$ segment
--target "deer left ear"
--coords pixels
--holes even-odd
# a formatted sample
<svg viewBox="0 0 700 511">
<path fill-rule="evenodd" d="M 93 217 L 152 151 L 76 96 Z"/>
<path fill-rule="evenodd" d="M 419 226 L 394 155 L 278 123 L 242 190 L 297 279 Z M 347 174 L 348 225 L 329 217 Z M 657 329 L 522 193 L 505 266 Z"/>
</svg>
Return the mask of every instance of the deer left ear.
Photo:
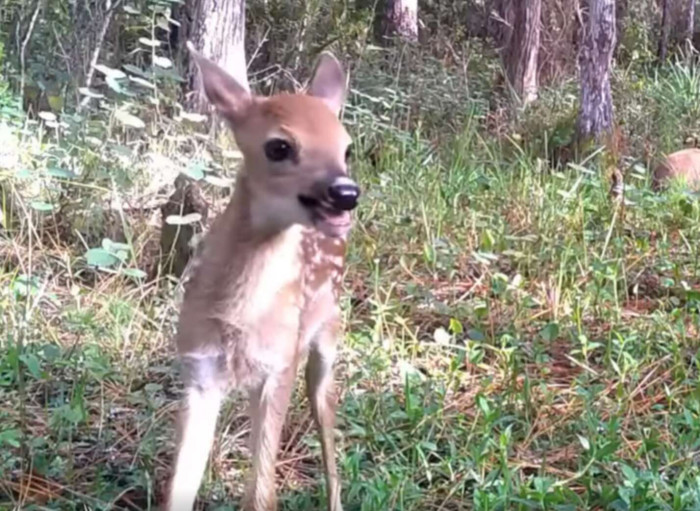
<svg viewBox="0 0 700 511">
<path fill-rule="evenodd" d="M 339 115 L 341 109 L 346 99 L 348 78 L 340 62 L 329 52 L 323 52 L 318 59 L 308 89 L 308 94 L 323 100 L 335 115 Z"/>
</svg>

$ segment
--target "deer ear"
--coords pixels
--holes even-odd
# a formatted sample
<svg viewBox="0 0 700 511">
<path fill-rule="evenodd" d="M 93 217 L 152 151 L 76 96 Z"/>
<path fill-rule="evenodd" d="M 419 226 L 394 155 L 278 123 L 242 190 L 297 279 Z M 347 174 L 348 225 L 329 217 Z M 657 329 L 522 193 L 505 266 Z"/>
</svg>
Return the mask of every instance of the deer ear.
<svg viewBox="0 0 700 511">
<path fill-rule="evenodd" d="M 323 52 L 318 59 L 309 85 L 308 94 L 316 97 L 324 101 L 331 110 L 338 116 L 346 98 L 348 78 L 339 61 L 330 52 Z"/>
<path fill-rule="evenodd" d="M 215 63 L 195 50 L 192 42 L 188 41 L 186 45 L 200 72 L 202 87 L 207 98 L 213 105 L 217 111 L 234 122 L 242 116 L 247 108 L 252 102 L 252 97 L 250 93 L 246 76 L 241 80 L 236 79 Z"/>
</svg>

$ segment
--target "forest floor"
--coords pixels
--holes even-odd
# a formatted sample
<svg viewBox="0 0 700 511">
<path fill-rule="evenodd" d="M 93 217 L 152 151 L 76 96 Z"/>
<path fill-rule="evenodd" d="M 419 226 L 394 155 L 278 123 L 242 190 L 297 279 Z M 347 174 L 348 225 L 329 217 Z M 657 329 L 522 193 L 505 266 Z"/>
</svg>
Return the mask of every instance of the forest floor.
<svg viewBox="0 0 700 511">
<path fill-rule="evenodd" d="M 683 509 L 700 508 L 700 388 L 698 377 L 700 281 L 700 200 L 678 189 L 651 194 L 644 173 L 632 178 L 625 204 L 610 202 L 608 175 L 590 160 L 554 173 L 513 138 L 490 138 L 473 123 L 435 145 L 414 134 L 391 130 L 350 121 L 358 146 L 354 172 L 365 191 L 349 247 L 344 305 L 346 328 L 337 373 L 339 400 L 337 435 L 345 511 Z M 0 360 L 0 509 L 153 509 L 171 463 L 177 402 L 182 392 L 170 339 L 177 311 L 173 278 L 143 279 L 141 272 L 94 270 L 85 264 L 86 249 L 102 247 L 92 258 L 128 251 L 130 268 L 146 270 L 158 241 L 158 224 L 146 210 L 116 208 L 110 216 L 102 203 L 78 204 L 57 192 L 58 183 L 84 198 L 95 190 L 62 172 L 75 158 L 45 133 L 42 119 L 29 125 L 0 116 L 6 127 L 0 191 L 11 199 L 19 222 L 13 230 L 0 232 L 0 303 L 2 328 Z M 278 467 L 280 508 L 287 511 L 321 509 L 324 496 L 319 444 L 301 387 L 287 419 Z M 236 509 L 249 457 L 246 443 L 249 425 L 239 398 L 227 403 L 200 495 L 202 510 Z M 157 162 L 177 162 L 183 146 L 207 145 L 198 138 L 165 135 L 150 146 L 115 145 L 109 158 L 95 148 L 95 168 L 152 169 Z M 64 214 L 32 196 L 33 185 L 59 195 Z M 128 179 L 114 170 L 102 192 L 112 197 Z M 228 178 L 236 167 L 217 157 L 204 161 Z M 26 164 L 48 151 L 55 155 L 27 175 Z M 204 183 L 208 198 L 219 197 L 221 188 Z M 119 238 L 126 231 L 125 247 L 101 240 Z M 80 147 L 98 146 L 100 140 L 85 140 Z M 379 140 L 370 159 L 370 140 Z"/>
</svg>

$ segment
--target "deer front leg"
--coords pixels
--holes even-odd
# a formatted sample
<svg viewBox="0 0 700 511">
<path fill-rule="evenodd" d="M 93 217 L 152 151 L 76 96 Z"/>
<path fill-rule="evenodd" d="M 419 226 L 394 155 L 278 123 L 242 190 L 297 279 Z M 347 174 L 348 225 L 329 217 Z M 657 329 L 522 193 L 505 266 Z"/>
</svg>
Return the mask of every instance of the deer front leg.
<svg viewBox="0 0 700 511">
<path fill-rule="evenodd" d="M 326 479 L 329 511 L 343 511 L 340 496 L 341 485 L 337 469 L 335 457 L 334 425 L 335 421 L 334 382 L 333 364 L 335 359 L 338 325 L 334 322 L 321 330 L 312 344 L 306 370 L 306 377 L 307 391 L 315 421 L 319 430 Z"/>
<path fill-rule="evenodd" d="M 178 443 L 174 471 L 169 484 L 167 504 L 163 507 L 168 511 L 191 511 L 201 482 L 213 441 L 217 419 L 224 393 L 219 379 L 220 373 L 220 361 L 218 357 L 197 358 L 193 357 L 184 357 L 183 362 L 186 386 L 186 394 L 183 408 L 180 413 L 178 428 Z"/>
<path fill-rule="evenodd" d="M 291 367 L 280 374 L 269 376 L 262 385 L 251 394 L 251 437 L 253 464 L 252 473 L 243 499 L 242 506 L 243 511 L 272 511 L 276 510 L 275 469 L 281 434 L 293 387 L 295 372 L 295 367 Z"/>
</svg>

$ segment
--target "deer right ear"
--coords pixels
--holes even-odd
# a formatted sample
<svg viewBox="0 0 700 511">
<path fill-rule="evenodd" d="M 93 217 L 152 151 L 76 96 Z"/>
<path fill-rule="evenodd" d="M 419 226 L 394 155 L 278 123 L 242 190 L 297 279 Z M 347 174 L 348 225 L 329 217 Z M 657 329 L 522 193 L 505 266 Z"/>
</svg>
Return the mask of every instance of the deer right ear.
<svg viewBox="0 0 700 511">
<path fill-rule="evenodd" d="M 192 43 L 188 40 L 186 45 L 200 72 L 204 92 L 207 98 L 220 114 L 234 122 L 242 116 L 253 100 L 246 80 L 239 81 L 232 76 L 212 61 L 196 51 Z"/>
<path fill-rule="evenodd" d="M 308 94 L 323 100 L 335 115 L 339 115 L 341 109 L 346 97 L 348 77 L 339 61 L 330 52 L 323 52 L 318 59 L 308 89 Z"/>
</svg>

